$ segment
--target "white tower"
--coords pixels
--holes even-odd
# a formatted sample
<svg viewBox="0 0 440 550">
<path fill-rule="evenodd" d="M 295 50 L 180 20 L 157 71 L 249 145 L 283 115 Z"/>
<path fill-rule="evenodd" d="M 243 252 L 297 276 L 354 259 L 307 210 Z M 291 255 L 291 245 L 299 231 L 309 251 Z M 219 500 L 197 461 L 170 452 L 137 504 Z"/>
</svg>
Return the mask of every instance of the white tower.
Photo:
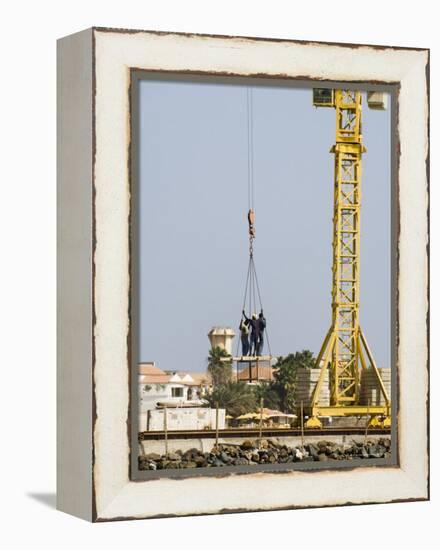
<svg viewBox="0 0 440 550">
<path fill-rule="evenodd" d="M 208 334 L 212 349 L 218 347 L 224 349 L 228 354 L 232 356 L 232 345 L 235 334 L 234 330 L 229 327 L 213 327 Z"/>
</svg>

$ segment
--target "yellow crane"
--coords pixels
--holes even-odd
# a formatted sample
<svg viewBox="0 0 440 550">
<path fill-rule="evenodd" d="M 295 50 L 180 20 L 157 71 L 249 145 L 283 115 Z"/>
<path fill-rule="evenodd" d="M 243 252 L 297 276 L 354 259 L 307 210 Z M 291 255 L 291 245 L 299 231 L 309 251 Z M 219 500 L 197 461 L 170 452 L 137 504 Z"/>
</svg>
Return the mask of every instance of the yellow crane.
<svg viewBox="0 0 440 550">
<path fill-rule="evenodd" d="M 391 403 L 373 356 L 359 323 L 360 216 L 361 210 L 361 189 L 362 155 L 366 150 L 363 144 L 361 127 L 362 119 L 362 94 L 358 91 L 319 88 L 313 90 L 313 104 L 318 107 L 333 107 L 336 112 L 336 143 L 331 150 L 334 155 L 334 191 L 332 287 L 332 324 L 324 340 L 316 360 L 316 367 L 322 369 L 312 395 L 306 426 L 320 428 L 321 424 L 319 417 L 328 416 L 369 416 L 369 425 L 388 427 L 391 422 Z M 383 405 L 368 405 L 360 403 L 360 369 L 373 369 L 383 396 Z M 320 404 L 319 397 L 327 368 L 329 371 L 330 393 L 330 405 Z M 368 99 L 370 107 L 379 109 L 385 106 L 380 100 L 380 94 L 372 93 Z"/>
</svg>

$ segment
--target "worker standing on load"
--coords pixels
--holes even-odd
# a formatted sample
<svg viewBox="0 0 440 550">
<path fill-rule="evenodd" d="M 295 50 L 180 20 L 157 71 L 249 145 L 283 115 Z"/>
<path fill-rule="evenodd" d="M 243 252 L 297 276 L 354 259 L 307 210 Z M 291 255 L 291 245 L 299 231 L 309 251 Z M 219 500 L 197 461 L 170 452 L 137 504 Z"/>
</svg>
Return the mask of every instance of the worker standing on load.
<svg viewBox="0 0 440 550">
<path fill-rule="evenodd" d="M 258 320 L 259 330 L 259 337 L 257 345 L 256 355 L 261 356 L 264 344 L 264 331 L 266 327 L 266 320 L 263 313 L 263 310 L 261 309 Z"/>
<path fill-rule="evenodd" d="M 249 355 L 250 346 L 249 339 L 249 331 L 250 333 L 249 325 L 249 321 L 245 319 L 242 318 L 240 322 L 239 328 L 241 336 L 242 352 L 242 356 L 246 357 L 247 356 Z"/>
<path fill-rule="evenodd" d="M 252 318 L 250 319 L 247 317 L 245 312 L 243 309 L 242 313 L 245 319 L 251 327 L 250 348 L 250 355 L 255 356 L 257 352 L 259 339 L 259 333 L 260 329 L 259 320 L 256 313 L 252 314 Z"/>
</svg>

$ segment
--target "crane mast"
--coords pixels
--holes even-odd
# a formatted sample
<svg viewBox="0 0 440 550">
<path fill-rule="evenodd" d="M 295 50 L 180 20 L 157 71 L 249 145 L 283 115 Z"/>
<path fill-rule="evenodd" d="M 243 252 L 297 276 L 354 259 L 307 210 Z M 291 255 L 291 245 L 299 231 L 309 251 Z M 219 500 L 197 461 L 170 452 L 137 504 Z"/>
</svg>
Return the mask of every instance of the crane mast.
<svg viewBox="0 0 440 550">
<path fill-rule="evenodd" d="M 360 327 L 359 320 L 360 230 L 362 155 L 366 150 L 362 140 L 362 95 L 360 91 L 344 90 L 314 89 L 314 106 L 335 107 L 336 115 L 336 142 L 331 151 L 334 155 L 334 183 L 332 261 L 332 323 L 322 345 L 316 361 L 316 367 L 321 368 L 321 373 L 313 393 L 309 412 L 308 427 L 322 427 L 318 416 L 370 416 L 370 423 L 374 425 L 390 425 L 390 401 L 370 349 Z M 367 369 L 367 361 L 375 373 L 386 405 L 367 406 L 360 403 L 360 368 Z M 321 405 L 318 401 L 325 373 L 329 367 L 330 405 Z"/>
</svg>

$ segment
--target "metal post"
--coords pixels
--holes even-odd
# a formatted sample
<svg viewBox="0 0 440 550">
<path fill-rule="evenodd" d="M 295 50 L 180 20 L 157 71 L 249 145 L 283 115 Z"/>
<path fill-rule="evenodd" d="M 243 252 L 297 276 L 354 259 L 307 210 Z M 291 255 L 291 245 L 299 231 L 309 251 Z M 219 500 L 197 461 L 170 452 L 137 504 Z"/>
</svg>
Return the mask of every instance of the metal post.
<svg viewBox="0 0 440 550">
<path fill-rule="evenodd" d="M 164 406 L 164 425 L 165 443 L 165 455 L 168 455 L 168 436 L 167 417 L 167 408 L 168 407 Z"/>
<path fill-rule="evenodd" d="M 369 397 L 367 393 L 367 411 L 366 422 L 364 440 L 364 446 L 365 446 L 367 442 L 368 432 L 368 428 L 370 420 L 369 411 Z"/>
<path fill-rule="evenodd" d="M 301 410 L 300 414 L 301 422 L 301 445 L 303 449 L 304 447 L 304 414 L 303 399 L 301 402 Z"/>
<path fill-rule="evenodd" d="M 216 402 L 216 414 L 215 429 L 216 433 L 215 436 L 215 446 L 216 452 L 218 449 L 218 430 L 219 410 L 219 404 L 220 403 Z"/>
</svg>

